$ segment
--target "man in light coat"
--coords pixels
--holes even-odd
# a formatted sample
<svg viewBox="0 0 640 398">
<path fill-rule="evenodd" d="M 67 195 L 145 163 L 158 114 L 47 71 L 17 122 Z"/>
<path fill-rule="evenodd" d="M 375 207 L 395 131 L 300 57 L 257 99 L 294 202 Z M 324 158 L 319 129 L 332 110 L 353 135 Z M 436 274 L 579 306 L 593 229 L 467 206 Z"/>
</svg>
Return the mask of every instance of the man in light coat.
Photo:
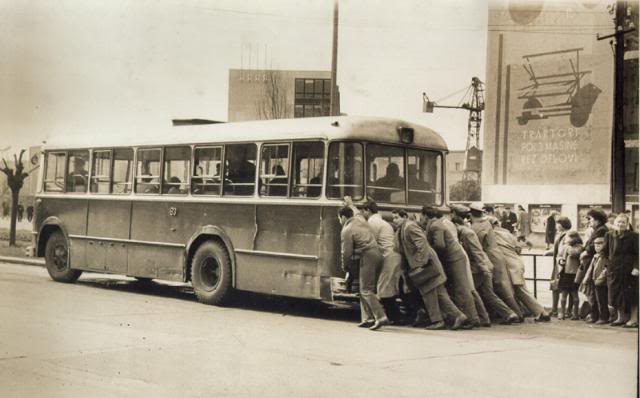
<svg viewBox="0 0 640 398">
<path fill-rule="evenodd" d="M 447 279 L 437 255 L 429 244 L 423 231 L 416 222 L 409 220 L 404 210 L 394 210 L 392 214 L 394 223 L 398 227 L 396 233 L 399 250 L 406 260 L 407 273 L 420 292 L 431 323 L 427 328 L 431 330 L 441 329 L 445 327 L 445 319 L 451 323 L 454 330 L 467 325 L 468 319 L 456 306 L 451 300 L 444 286 Z"/>
<path fill-rule="evenodd" d="M 475 202 L 469 205 L 471 217 L 471 227 L 476 234 L 485 252 L 489 258 L 493 266 L 493 277 L 494 291 L 509 307 L 516 314 L 520 320 L 523 320 L 523 315 L 521 310 L 514 297 L 514 291 L 506 266 L 506 262 L 503 255 L 496 242 L 495 234 L 491 225 L 483 213 L 483 207 L 481 203 Z"/>
<path fill-rule="evenodd" d="M 383 258 L 372 231 L 367 222 L 361 215 L 354 216 L 353 211 L 350 207 L 346 206 L 339 210 L 339 217 L 342 228 L 341 234 L 342 260 L 343 270 L 347 270 L 354 254 L 359 256 L 359 271 L 360 299 L 362 322 L 357 326 L 368 327 L 372 330 L 376 330 L 389 323 L 383 308 L 375 293 L 378 274 L 382 266 Z"/>
<path fill-rule="evenodd" d="M 377 294 L 391 322 L 395 324 L 401 322 L 401 315 L 396 303 L 396 299 L 399 294 L 399 285 L 402 272 L 401 265 L 402 261 L 402 257 L 394 248 L 395 233 L 392 226 L 387 221 L 383 220 L 379 213 L 377 204 L 373 201 L 367 201 L 362 207 L 361 212 L 354 206 L 350 197 L 345 197 L 345 204 L 352 208 L 355 214 L 360 213 L 367 221 L 371 229 L 383 256 L 383 264 L 378 277 L 377 286 Z"/>
</svg>

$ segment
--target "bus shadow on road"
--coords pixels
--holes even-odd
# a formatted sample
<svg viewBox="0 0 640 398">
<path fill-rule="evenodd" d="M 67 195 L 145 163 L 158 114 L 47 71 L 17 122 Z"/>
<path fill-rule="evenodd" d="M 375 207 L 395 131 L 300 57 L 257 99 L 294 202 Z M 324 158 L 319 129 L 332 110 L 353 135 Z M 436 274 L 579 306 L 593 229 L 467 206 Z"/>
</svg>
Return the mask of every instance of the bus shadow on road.
<svg viewBox="0 0 640 398">
<path fill-rule="evenodd" d="M 359 321 L 359 308 L 356 302 L 327 303 L 322 301 L 269 295 L 249 292 L 237 291 L 230 302 L 223 307 L 228 308 L 276 313 L 286 316 L 294 316 L 354 322 Z M 196 297 L 191 286 L 187 284 L 173 283 L 161 281 L 142 281 L 131 278 L 107 278 L 101 276 L 84 276 L 75 283 L 79 285 L 134 294 L 183 300 L 197 303 Z"/>
</svg>

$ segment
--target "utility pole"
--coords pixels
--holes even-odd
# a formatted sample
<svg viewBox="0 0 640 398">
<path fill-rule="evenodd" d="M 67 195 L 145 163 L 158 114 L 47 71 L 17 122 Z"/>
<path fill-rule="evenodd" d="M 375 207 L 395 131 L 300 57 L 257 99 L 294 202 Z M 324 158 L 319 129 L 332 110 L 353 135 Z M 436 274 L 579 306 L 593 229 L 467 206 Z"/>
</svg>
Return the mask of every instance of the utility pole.
<svg viewBox="0 0 640 398">
<path fill-rule="evenodd" d="M 338 102 L 337 75 L 337 63 L 338 41 L 338 0 L 334 0 L 333 25 L 332 53 L 331 76 L 330 110 L 330 116 L 339 116 Z"/>
<path fill-rule="evenodd" d="M 614 104 L 614 126 L 612 138 L 611 157 L 611 191 L 612 211 L 616 213 L 625 211 L 625 155 L 624 132 L 624 50 L 624 35 L 635 30 L 634 28 L 624 29 L 624 23 L 626 15 L 627 3 L 619 0 L 616 4 L 615 27 L 615 33 L 601 37 L 598 35 L 596 40 L 603 40 L 609 38 L 615 38 L 615 81 Z"/>
</svg>

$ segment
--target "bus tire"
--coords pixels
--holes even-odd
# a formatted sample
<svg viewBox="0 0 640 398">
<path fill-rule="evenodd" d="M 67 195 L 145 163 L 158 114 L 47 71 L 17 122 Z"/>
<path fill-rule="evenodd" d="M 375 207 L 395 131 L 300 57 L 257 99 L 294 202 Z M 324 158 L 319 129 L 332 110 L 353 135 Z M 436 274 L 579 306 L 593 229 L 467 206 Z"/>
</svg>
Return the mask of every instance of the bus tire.
<svg viewBox="0 0 640 398">
<path fill-rule="evenodd" d="M 136 278 L 136 282 L 140 284 L 148 284 L 152 283 L 153 279 L 152 278 L 144 277 L 134 277 L 135 280 Z"/>
<path fill-rule="evenodd" d="M 202 243 L 196 251 L 193 257 L 191 269 L 191 279 L 193 288 L 199 301 L 205 304 L 216 305 L 221 305 L 228 301 L 230 297 L 232 289 L 232 276 L 231 261 L 225 246 L 221 243 L 213 240 L 209 240 Z"/>
<path fill-rule="evenodd" d="M 68 283 L 74 282 L 79 278 L 83 271 L 72 269 L 70 268 L 68 252 L 69 253 L 68 243 L 64 235 L 59 230 L 52 233 L 47 241 L 45 248 L 45 262 L 48 273 L 54 281 Z"/>
</svg>

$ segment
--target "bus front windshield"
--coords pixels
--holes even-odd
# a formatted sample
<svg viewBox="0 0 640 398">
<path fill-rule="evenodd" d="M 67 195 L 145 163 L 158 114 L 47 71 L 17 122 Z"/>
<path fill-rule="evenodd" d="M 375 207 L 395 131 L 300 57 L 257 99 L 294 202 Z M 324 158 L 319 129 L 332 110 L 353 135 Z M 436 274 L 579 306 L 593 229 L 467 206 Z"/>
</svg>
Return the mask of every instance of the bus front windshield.
<svg viewBox="0 0 640 398">
<path fill-rule="evenodd" d="M 350 196 L 355 200 L 367 199 L 382 203 L 398 205 L 441 205 L 443 197 L 442 190 L 442 156 L 439 152 L 388 145 L 370 143 L 366 145 L 366 154 L 364 164 L 364 170 L 366 177 L 366 188 L 363 185 L 362 171 L 363 157 L 363 144 L 351 142 L 335 142 L 330 145 L 327 196 L 331 198 L 341 199 L 345 196 Z M 361 194 L 365 188 L 366 198 Z"/>
</svg>

